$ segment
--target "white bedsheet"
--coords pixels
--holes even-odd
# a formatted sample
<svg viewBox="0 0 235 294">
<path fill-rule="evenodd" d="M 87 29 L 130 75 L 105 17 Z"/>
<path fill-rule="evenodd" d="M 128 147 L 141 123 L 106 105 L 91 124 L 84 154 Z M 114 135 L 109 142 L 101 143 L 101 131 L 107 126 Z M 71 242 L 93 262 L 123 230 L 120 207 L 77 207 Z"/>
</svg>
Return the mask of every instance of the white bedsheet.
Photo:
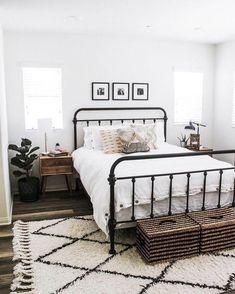
<svg viewBox="0 0 235 294">
<path fill-rule="evenodd" d="M 93 205 L 95 221 L 102 230 L 107 233 L 107 224 L 109 216 L 109 203 L 110 197 L 108 179 L 110 168 L 114 161 L 124 155 L 120 154 L 105 154 L 101 151 L 90 150 L 82 147 L 73 152 L 74 166 L 80 175 L 83 184 L 90 197 Z M 168 173 L 198 170 L 224 168 L 233 166 L 225 162 L 220 161 L 204 155 L 204 156 L 189 157 L 140 160 L 138 161 L 124 161 L 117 166 L 115 173 L 116 177 L 123 176 L 148 175 L 160 173 Z M 115 200 L 116 214 L 120 216 L 126 214 L 121 212 L 127 210 L 131 206 L 132 192 L 132 185 L 130 180 L 117 180 L 115 187 Z M 135 200 L 137 205 L 145 205 L 150 203 L 151 187 L 151 182 L 150 178 L 136 179 L 135 190 Z M 169 176 L 156 178 L 154 189 L 154 196 L 156 203 L 160 202 L 169 197 Z M 176 175 L 173 180 L 173 197 L 178 198 L 186 197 L 186 191 L 187 179 L 186 175 Z M 203 186 L 203 174 L 199 173 L 191 174 L 190 183 L 190 196 L 201 194 Z M 162 154 L 184 152 L 191 152 L 191 151 L 172 145 L 165 143 L 160 145 L 158 149 L 148 152 L 148 154 Z M 233 190 L 234 170 L 228 170 L 223 172 L 222 183 L 222 195 Z M 206 192 L 214 192 L 218 190 L 219 182 L 219 172 L 208 172 L 206 188 Z M 213 204 L 216 205 L 216 199 Z"/>
</svg>

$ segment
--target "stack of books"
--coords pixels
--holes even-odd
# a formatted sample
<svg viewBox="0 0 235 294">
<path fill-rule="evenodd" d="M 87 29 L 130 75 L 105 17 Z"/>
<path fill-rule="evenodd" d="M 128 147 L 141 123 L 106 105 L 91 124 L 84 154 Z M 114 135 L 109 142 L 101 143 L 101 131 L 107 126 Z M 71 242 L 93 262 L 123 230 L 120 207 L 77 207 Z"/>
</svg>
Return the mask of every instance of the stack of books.
<svg viewBox="0 0 235 294">
<path fill-rule="evenodd" d="M 68 154 L 70 153 L 63 149 L 60 149 L 56 150 L 50 150 L 50 153 L 49 151 L 48 156 L 53 157 L 66 156 L 70 155 Z"/>
</svg>

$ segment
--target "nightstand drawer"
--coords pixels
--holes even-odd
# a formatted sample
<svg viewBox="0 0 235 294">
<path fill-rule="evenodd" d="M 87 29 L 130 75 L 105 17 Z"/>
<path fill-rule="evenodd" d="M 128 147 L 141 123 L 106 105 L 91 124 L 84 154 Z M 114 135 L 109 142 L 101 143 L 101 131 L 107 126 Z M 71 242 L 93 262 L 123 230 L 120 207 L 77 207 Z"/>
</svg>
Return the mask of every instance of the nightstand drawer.
<svg viewBox="0 0 235 294">
<path fill-rule="evenodd" d="M 51 175 L 68 174 L 72 174 L 73 170 L 72 171 L 72 167 L 71 165 L 67 166 L 69 165 L 65 166 L 41 166 L 41 175 Z"/>
<path fill-rule="evenodd" d="M 44 159 L 41 160 L 41 167 L 50 167 L 65 166 L 69 166 L 69 168 L 72 164 L 72 159 L 71 157 L 67 158 L 68 157 L 64 158 L 49 158 L 49 159 L 47 158 L 46 160 Z"/>
</svg>

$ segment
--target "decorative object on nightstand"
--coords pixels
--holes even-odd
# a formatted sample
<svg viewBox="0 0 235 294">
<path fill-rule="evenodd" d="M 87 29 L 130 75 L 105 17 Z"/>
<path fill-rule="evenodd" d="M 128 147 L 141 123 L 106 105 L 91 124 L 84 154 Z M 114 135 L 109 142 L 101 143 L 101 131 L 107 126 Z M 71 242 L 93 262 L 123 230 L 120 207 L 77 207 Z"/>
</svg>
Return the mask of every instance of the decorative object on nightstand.
<svg viewBox="0 0 235 294">
<path fill-rule="evenodd" d="M 185 126 L 186 131 L 187 130 L 191 130 L 195 131 L 196 130 L 195 126 L 197 126 L 197 134 L 190 134 L 190 147 L 191 145 L 194 149 L 195 150 L 199 150 L 200 146 L 200 127 L 206 127 L 206 125 L 204 124 L 199 123 L 191 121 L 190 121 L 188 125 Z"/>
<path fill-rule="evenodd" d="M 184 134 L 184 136 L 182 133 L 180 137 L 176 137 L 178 138 L 180 142 L 180 146 L 183 147 L 185 147 L 186 146 L 189 139 L 190 138 L 186 138 L 188 137 Z"/>
<path fill-rule="evenodd" d="M 47 156 L 42 156 L 42 154 L 39 158 L 40 167 L 41 185 L 41 190 L 44 194 L 45 193 L 47 182 L 47 177 L 49 176 L 53 176 L 64 175 L 66 181 L 67 187 L 70 192 L 72 192 L 71 183 L 69 177 L 72 177 L 73 173 L 73 164 L 72 157 L 71 155 L 63 156 L 57 156 L 53 157 Z"/>
<path fill-rule="evenodd" d="M 17 152 L 15 156 L 11 158 L 11 164 L 19 168 L 21 170 L 14 170 L 13 173 L 16 177 L 22 177 L 18 181 L 18 185 L 19 193 L 21 201 L 26 202 L 30 202 L 38 200 L 39 196 L 39 178 L 31 176 L 31 172 L 35 161 L 39 156 L 33 152 L 38 151 L 39 147 L 32 147 L 32 141 L 26 138 L 22 138 L 20 147 L 14 144 L 10 144 L 7 149 Z"/>
</svg>

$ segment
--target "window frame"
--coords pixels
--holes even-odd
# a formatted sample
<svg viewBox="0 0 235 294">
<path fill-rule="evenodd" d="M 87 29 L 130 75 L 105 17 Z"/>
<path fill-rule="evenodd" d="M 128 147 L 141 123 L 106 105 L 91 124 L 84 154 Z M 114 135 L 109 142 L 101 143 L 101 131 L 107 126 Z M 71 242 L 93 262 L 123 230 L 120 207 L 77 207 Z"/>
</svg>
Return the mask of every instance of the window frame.
<svg viewBox="0 0 235 294">
<path fill-rule="evenodd" d="M 32 130 L 39 130 L 38 120 L 49 119 L 51 120 L 52 124 L 52 128 L 56 130 L 62 130 L 64 127 L 63 106 L 63 87 L 62 82 L 63 84 L 62 73 L 62 67 L 61 65 L 55 66 L 56 65 L 51 66 L 51 65 L 25 64 L 21 64 L 22 87 L 23 93 L 24 113 L 24 120 L 25 130 L 29 131 Z M 59 90 L 60 94 L 55 98 L 59 97 L 60 101 L 58 102 L 60 103 L 59 107 L 61 110 L 60 118 L 61 122 L 61 126 L 53 126 L 53 116 L 51 117 L 37 117 L 36 127 L 32 126 L 31 127 L 27 127 L 27 103 L 30 99 L 25 92 L 25 88 L 24 71 L 26 69 L 51 69 L 58 70 L 60 71 L 59 84 Z"/>
<path fill-rule="evenodd" d="M 203 118 L 203 106 L 204 94 L 205 76 L 203 69 L 197 68 L 198 69 L 186 68 L 173 68 L 173 90 L 174 108 L 174 116 L 173 121 L 174 125 L 183 125 L 187 124 L 190 120 L 193 120 L 197 122 L 201 122 Z M 197 73 L 202 75 L 202 80 L 201 87 L 200 92 L 201 90 L 201 99 L 200 114 L 200 118 L 199 120 L 194 118 L 195 117 L 188 118 L 185 122 L 181 121 L 176 121 L 176 101 L 175 82 L 175 74 L 177 73 Z"/>
</svg>

